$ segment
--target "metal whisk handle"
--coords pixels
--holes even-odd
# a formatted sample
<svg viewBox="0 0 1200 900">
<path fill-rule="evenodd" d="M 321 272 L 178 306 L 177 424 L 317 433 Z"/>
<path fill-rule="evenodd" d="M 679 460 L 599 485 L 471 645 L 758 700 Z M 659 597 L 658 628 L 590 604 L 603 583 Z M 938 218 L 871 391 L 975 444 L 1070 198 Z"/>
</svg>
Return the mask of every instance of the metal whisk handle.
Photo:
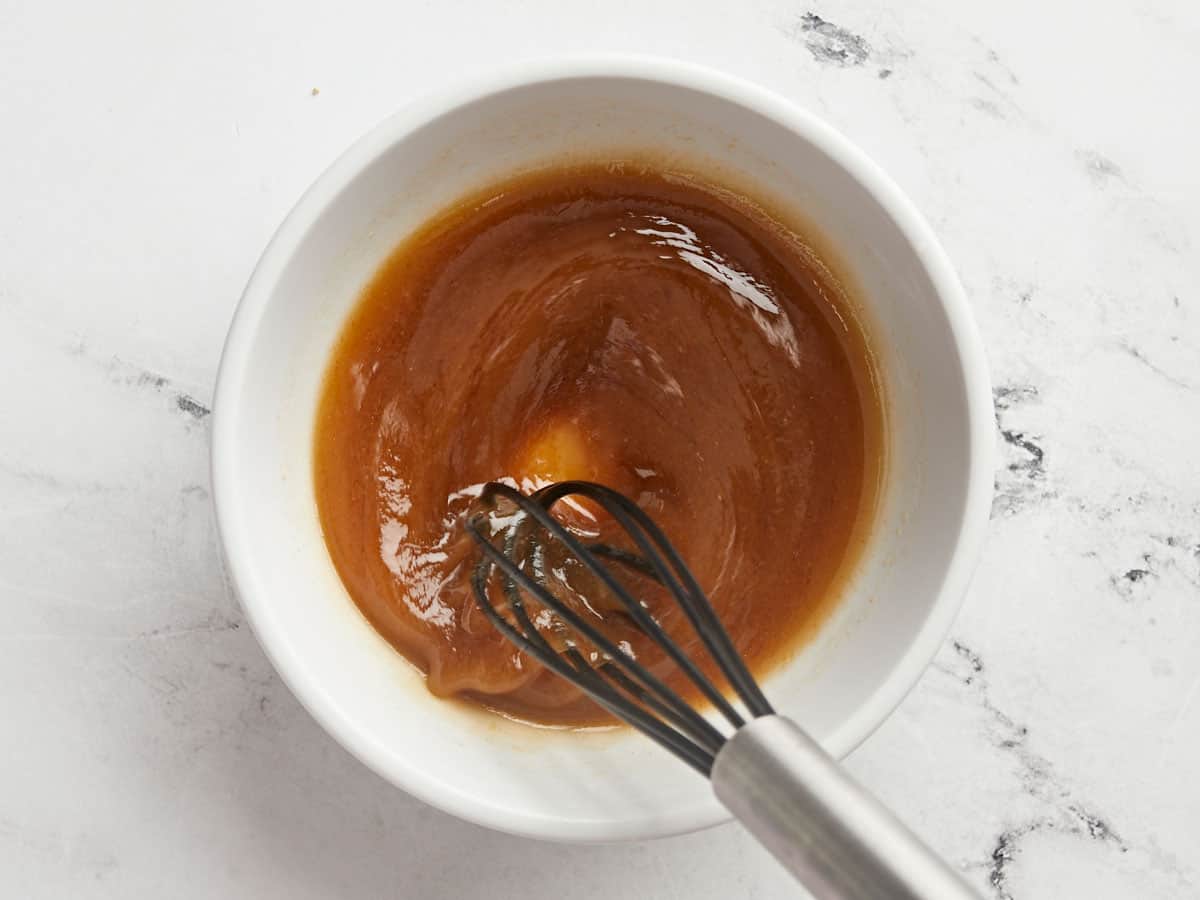
<svg viewBox="0 0 1200 900">
<path fill-rule="evenodd" d="M 819 900 L 978 900 L 979 895 L 890 812 L 850 778 L 834 759 L 790 719 L 777 715 L 757 717 L 738 730 L 718 752 L 710 777 L 715 792 L 724 805 Z"/>
</svg>

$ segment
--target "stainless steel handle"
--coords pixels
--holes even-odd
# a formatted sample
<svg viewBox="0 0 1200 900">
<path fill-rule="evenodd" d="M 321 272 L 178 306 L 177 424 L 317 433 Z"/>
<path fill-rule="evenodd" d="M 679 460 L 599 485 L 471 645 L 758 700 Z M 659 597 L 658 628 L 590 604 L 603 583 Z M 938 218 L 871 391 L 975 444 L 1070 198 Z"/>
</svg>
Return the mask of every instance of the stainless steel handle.
<svg viewBox="0 0 1200 900">
<path fill-rule="evenodd" d="M 718 753 L 710 778 L 716 795 L 741 823 L 819 900 L 979 900 L 979 895 L 880 803 L 849 777 L 835 760 L 790 719 L 777 715 L 758 718 L 738 730 Z"/>
</svg>

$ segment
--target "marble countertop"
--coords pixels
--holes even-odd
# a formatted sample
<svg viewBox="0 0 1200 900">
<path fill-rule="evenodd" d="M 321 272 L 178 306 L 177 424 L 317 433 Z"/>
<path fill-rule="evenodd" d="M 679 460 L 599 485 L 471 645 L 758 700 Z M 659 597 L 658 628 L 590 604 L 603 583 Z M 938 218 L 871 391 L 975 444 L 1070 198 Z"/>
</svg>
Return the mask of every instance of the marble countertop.
<svg viewBox="0 0 1200 900">
<path fill-rule="evenodd" d="M 0 871 L 5 896 L 28 898 L 420 898 L 795 897 L 777 866 L 734 826 L 650 844 L 592 848 L 534 844 L 464 824 L 412 800 L 368 772 L 321 731 L 284 688 L 250 634 L 221 570 L 210 505 L 207 458 L 212 383 L 225 330 L 255 258 L 299 192 L 345 145 L 392 109 L 454 74 L 554 51 L 621 49 L 689 58 L 760 82 L 827 118 L 880 162 L 925 211 L 958 267 L 984 336 L 996 390 L 997 494 L 983 561 L 950 640 L 903 706 L 849 761 L 848 765 L 992 899 L 1200 897 L 1200 276 L 1200 7 L 1188 0 L 963 4 L 955 0 L 786 2 L 396 2 L 18 3 L 0 3 L 0 183 Z"/>
</svg>

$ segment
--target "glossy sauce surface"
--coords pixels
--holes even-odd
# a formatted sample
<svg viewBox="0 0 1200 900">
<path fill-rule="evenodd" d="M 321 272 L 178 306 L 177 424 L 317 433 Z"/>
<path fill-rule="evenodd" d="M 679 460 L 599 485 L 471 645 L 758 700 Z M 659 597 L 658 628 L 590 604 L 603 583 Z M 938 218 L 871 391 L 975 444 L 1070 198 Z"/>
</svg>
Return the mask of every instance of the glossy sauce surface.
<svg viewBox="0 0 1200 900">
<path fill-rule="evenodd" d="M 315 489 L 326 545 L 348 592 L 377 630 L 427 675 L 428 688 L 541 724 L 580 724 L 603 719 L 588 700 L 509 646 L 475 608 L 468 579 L 476 554 L 462 528 L 464 514 L 487 480 L 506 480 L 527 489 L 572 477 L 603 482 L 635 500 L 664 528 L 706 589 L 739 648 L 758 676 L 804 641 L 827 614 L 870 526 L 883 459 L 882 415 L 871 353 L 851 301 L 810 242 L 740 195 L 688 174 L 667 174 L 629 164 L 549 170 L 495 185 L 442 214 L 399 247 L 370 284 L 341 336 L 326 375 L 315 435 Z M 694 651 L 675 609 L 652 591 L 645 599 L 664 626 Z M 621 634 L 646 663 L 664 671 L 663 663 L 632 634 Z M 582 515 L 580 528 L 605 528 Z"/>
</svg>

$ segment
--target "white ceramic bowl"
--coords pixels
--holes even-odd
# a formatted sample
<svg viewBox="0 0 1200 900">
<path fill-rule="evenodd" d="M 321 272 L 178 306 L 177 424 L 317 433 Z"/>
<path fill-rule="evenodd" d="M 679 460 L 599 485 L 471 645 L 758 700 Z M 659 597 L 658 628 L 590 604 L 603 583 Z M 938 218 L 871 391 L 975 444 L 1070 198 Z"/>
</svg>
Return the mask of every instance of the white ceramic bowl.
<svg viewBox="0 0 1200 900">
<path fill-rule="evenodd" d="M 818 225 L 857 281 L 882 364 L 889 417 L 890 466 L 874 536 L 840 606 L 811 644 L 767 679 L 765 689 L 780 711 L 794 716 L 837 757 L 846 754 L 880 724 L 915 682 L 943 640 L 963 595 L 981 542 L 991 495 L 991 400 L 983 353 L 957 278 L 926 223 L 891 181 L 859 151 L 821 121 L 757 86 L 679 62 L 605 57 L 523 66 L 403 109 L 360 139 L 311 186 L 275 234 L 247 287 L 227 339 L 216 390 L 212 459 L 215 502 L 226 559 L 252 627 L 281 676 L 318 721 L 349 750 L 388 780 L 446 812 L 511 833 L 569 841 L 604 841 L 661 836 L 706 827 L 728 818 L 706 784 L 689 769 L 636 733 L 583 734 L 532 729 L 431 697 L 418 674 L 371 629 L 346 594 L 326 552 L 317 518 L 311 476 L 312 434 L 319 384 L 336 336 L 366 280 L 407 232 L 464 192 L 518 169 L 563 158 L 645 150 L 738 172 L 781 207 L 797 209 Z"/>
</svg>

